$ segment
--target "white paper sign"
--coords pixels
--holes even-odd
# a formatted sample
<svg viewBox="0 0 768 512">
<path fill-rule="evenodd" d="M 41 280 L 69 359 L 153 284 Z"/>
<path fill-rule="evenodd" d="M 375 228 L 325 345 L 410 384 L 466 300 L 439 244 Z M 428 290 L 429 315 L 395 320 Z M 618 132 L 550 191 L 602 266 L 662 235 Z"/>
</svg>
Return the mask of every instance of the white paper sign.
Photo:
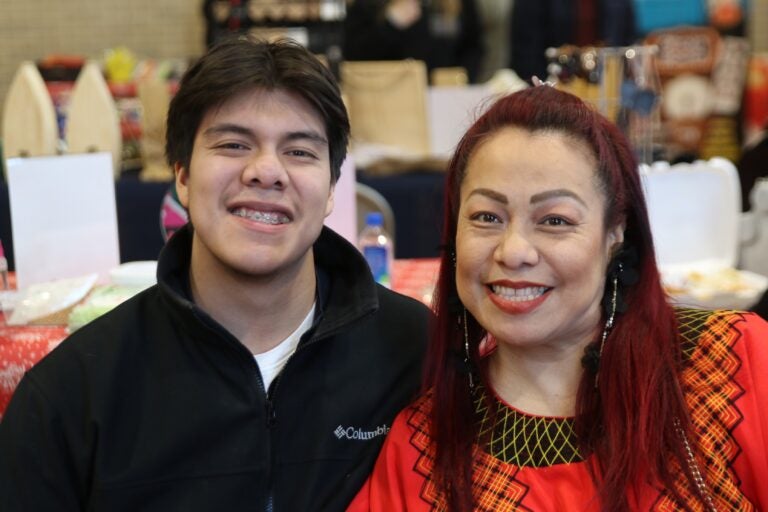
<svg viewBox="0 0 768 512">
<path fill-rule="evenodd" d="M 107 281 L 109 270 L 119 265 L 119 246 L 114 182 L 111 156 L 108 152 L 87 154 L 31 158 L 14 158 L 7 161 L 9 197 L 17 284 L 20 289 L 37 283 L 95 273 L 99 274 L 100 281 Z"/>
<path fill-rule="evenodd" d="M 493 92 L 487 85 L 470 85 L 472 86 L 440 87 L 430 87 L 427 94 L 431 152 L 433 156 L 449 158 L 460 140 L 464 133 L 483 112 L 488 108 L 493 97 Z"/>
</svg>

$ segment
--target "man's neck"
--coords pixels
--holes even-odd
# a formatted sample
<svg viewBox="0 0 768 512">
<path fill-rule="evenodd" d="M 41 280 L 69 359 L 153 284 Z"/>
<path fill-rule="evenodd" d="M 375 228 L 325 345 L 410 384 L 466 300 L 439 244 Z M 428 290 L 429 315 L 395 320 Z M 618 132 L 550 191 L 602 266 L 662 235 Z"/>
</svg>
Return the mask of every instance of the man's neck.
<svg viewBox="0 0 768 512">
<path fill-rule="evenodd" d="M 294 268 L 273 276 L 252 276 L 236 272 L 222 266 L 205 266 L 204 272 L 193 256 L 190 268 L 190 286 L 194 302 L 229 331 L 254 354 L 262 353 L 273 348 L 291 334 L 300 324 L 311 308 L 315 300 L 316 284 L 313 256 L 311 251 Z"/>
</svg>

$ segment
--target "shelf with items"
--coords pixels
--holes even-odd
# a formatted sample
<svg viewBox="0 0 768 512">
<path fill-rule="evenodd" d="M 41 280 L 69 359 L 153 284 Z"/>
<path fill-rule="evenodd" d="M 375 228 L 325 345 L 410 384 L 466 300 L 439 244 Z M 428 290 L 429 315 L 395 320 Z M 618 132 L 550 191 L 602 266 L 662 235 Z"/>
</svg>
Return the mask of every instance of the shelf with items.
<svg viewBox="0 0 768 512">
<path fill-rule="evenodd" d="M 346 0 L 205 0 L 203 9 L 207 27 L 206 43 L 210 46 L 222 38 L 235 34 L 247 34 L 268 39 L 279 37 L 288 37 L 296 40 L 315 53 L 325 55 L 331 62 L 339 59 L 342 33 L 342 24 L 346 14 Z"/>
</svg>

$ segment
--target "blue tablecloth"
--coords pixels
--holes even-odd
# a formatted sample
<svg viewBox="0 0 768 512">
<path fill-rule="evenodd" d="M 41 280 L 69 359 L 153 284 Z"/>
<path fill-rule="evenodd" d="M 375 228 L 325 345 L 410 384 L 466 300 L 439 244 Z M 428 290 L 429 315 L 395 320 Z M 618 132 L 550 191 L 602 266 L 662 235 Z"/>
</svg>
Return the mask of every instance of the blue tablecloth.
<svg viewBox="0 0 768 512">
<path fill-rule="evenodd" d="M 393 176 L 375 177 L 366 175 L 364 171 L 357 171 L 357 181 L 373 188 L 383 195 L 392 208 L 395 218 L 395 257 L 400 258 L 426 258 L 438 256 L 441 239 L 443 203 L 444 174 L 435 172 L 410 172 Z"/>
</svg>

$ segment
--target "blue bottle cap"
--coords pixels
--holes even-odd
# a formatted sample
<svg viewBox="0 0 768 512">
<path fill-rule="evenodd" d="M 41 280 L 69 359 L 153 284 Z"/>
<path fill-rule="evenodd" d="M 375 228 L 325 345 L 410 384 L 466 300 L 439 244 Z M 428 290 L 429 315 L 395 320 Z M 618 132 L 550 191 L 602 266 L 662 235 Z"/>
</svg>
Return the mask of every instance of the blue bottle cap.
<svg viewBox="0 0 768 512">
<path fill-rule="evenodd" d="M 371 212 L 366 215 L 366 224 L 372 226 L 383 226 L 383 217 L 382 213 L 378 212 Z"/>
</svg>

